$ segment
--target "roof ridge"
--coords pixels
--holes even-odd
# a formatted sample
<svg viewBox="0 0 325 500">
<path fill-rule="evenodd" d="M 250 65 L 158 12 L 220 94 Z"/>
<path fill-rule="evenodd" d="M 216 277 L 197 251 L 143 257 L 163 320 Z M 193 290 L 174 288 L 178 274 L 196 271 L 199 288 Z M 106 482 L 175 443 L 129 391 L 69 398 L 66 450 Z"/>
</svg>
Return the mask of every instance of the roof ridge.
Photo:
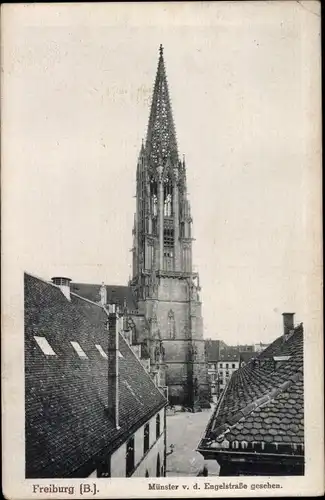
<svg viewBox="0 0 325 500">
<path fill-rule="evenodd" d="M 301 369 L 299 368 L 290 378 L 278 386 L 273 388 L 266 394 L 260 397 L 256 400 L 251 402 L 245 407 L 237 412 L 232 416 L 228 419 L 228 423 L 226 422 L 218 427 L 214 432 L 216 433 L 216 440 L 219 441 L 223 440 L 226 434 L 241 421 L 244 421 L 246 418 L 248 416 L 256 410 L 267 404 L 274 399 L 280 394 L 289 388 L 293 384 L 298 381 L 298 380 L 301 375 Z M 217 431 L 219 433 L 217 436 Z"/>
<path fill-rule="evenodd" d="M 73 281 L 72 280 L 71 285 L 88 285 L 97 286 L 100 288 L 102 285 L 102 283 L 98 283 L 84 282 L 77 282 Z M 116 284 L 111 284 L 111 285 L 104 282 L 104 285 L 107 286 L 125 287 L 128 288 L 128 285 Z"/>
<path fill-rule="evenodd" d="M 98 303 L 96 303 L 92 301 L 91 300 L 79 295 L 74 292 L 70 292 L 70 294 L 76 297 L 78 297 L 78 298 L 90 303 L 93 305 L 94 305 L 102 309 L 103 309 L 103 308 L 102 304 Z"/>
<path fill-rule="evenodd" d="M 137 361 L 139 363 L 146 374 L 146 375 L 154 386 L 162 395 L 165 399 L 166 399 L 164 395 L 162 393 L 159 388 L 154 382 L 150 374 L 145 368 L 140 359 L 133 350 L 131 346 L 123 334 L 121 330 L 119 333 L 119 335 L 121 335 L 127 346 Z M 102 306 L 107 315 L 110 315 L 105 307 L 105 306 Z"/>
<path fill-rule="evenodd" d="M 42 282 L 55 288 L 60 290 L 60 286 L 53 283 L 53 282 L 45 280 L 45 279 L 31 273 L 24 271 L 24 274 L 28 276 L 36 279 Z"/>
</svg>

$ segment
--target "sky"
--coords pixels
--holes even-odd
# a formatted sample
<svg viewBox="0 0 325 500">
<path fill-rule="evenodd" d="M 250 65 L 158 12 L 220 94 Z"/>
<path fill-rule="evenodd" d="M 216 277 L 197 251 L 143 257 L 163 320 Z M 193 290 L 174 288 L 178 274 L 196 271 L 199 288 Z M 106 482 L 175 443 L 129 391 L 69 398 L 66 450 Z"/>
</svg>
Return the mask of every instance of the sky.
<svg viewBox="0 0 325 500">
<path fill-rule="evenodd" d="M 3 113 L 7 140 L 4 153 L 8 163 L 4 176 L 6 217 L 3 224 L 8 243 L 5 248 L 19 268 L 46 279 L 63 274 L 78 282 L 126 284 L 131 273 L 131 256 L 136 166 L 142 138 L 145 138 L 160 43 L 164 45 L 164 56 L 180 154 L 186 157 L 189 198 L 192 206 L 195 268 L 200 275 L 205 337 L 221 339 L 230 344 L 272 341 L 282 333 L 282 312 L 296 312 L 296 322 L 305 321 L 310 312 L 307 307 L 308 279 L 311 267 L 308 259 L 311 188 L 309 131 L 313 118 L 308 111 L 311 97 L 312 72 L 308 56 L 307 22 L 318 14 L 315 2 L 239 2 L 146 4 L 145 16 L 142 4 L 28 5 L 8 12 L 4 60 L 6 100 Z"/>
</svg>

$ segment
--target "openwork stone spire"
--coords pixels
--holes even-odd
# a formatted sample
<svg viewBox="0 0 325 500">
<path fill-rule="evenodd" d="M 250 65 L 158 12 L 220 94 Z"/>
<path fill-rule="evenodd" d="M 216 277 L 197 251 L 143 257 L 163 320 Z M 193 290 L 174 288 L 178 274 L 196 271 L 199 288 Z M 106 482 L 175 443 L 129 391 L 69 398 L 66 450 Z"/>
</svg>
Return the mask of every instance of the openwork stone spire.
<svg viewBox="0 0 325 500">
<path fill-rule="evenodd" d="M 151 108 L 148 127 L 146 143 L 146 149 L 147 159 L 149 166 L 155 168 L 161 161 L 164 166 L 168 158 L 172 165 L 176 165 L 178 161 L 178 154 L 176 136 L 169 95 L 168 86 L 163 55 L 163 48 L 160 44 L 158 66 L 154 88 Z"/>
</svg>

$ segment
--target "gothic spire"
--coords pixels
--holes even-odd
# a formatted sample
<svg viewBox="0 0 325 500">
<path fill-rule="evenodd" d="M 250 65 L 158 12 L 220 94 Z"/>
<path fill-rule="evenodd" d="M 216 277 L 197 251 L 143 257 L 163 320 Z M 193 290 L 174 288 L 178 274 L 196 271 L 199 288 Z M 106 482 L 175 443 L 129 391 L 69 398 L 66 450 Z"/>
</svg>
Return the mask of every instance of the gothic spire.
<svg viewBox="0 0 325 500">
<path fill-rule="evenodd" d="M 156 167 L 161 159 L 163 166 L 168 158 L 174 166 L 178 163 L 178 156 L 177 143 L 173 118 L 169 95 L 162 45 L 160 45 L 159 52 L 159 59 L 154 88 L 146 140 L 146 150 L 149 166 Z"/>
</svg>

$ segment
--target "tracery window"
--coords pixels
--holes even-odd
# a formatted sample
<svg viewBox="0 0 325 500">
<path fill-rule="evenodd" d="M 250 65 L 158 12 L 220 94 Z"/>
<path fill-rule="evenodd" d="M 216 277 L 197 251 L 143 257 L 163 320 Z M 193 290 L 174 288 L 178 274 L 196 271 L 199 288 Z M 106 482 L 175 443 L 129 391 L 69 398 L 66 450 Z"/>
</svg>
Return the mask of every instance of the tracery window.
<svg viewBox="0 0 325 500">
<path fill-rule="evenodd" d="M 168 194 L 165 199 L 164 202 L 164 216 L 171 217 L 172 215 L 172 198 L 171 194 Z"/>
<path fill-rule="evenodd" d="M 171 309 L 168 314 L 168 335 L 171 339 L 175 338 L 175 322 L 174 313 Z"/>
<path fill-rule="evenodd" d="M 156 194 L 154 194 L 152 199 L 153 203 L 153 215 L 156 216 L 157 216 L 157 215 L 158 209 L 157 211 L 158 203 L 158 199 Z"/>
<path fill-rule="evenodd" d="M 173 202 L 172 198 L 173 190 L 171 178 L 167 176 L 165 180 L 164 181 L 164 216 L 167 217 L 171 217 L 173 214 Z"/>
</svg>

